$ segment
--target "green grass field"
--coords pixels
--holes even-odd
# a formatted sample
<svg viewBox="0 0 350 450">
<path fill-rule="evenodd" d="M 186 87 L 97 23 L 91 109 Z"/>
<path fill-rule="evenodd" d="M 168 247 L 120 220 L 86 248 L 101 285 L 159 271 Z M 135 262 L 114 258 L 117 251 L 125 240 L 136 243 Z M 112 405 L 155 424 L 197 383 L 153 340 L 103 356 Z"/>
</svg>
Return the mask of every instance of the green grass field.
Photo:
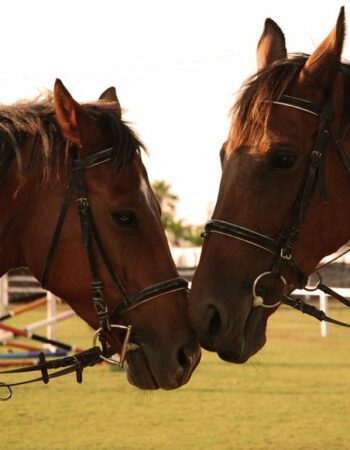
<svg viewBox="0 0 350 450">
<path fill-rule="evenodd" d="M 52 450 L 177 449 L 225 450 L 230 449 L 328 449 L 350 449 L 350 330 L 329 326 L 329 338 L 320 338 L 319 323 L 291 309 L 282 309 L 270 320 L 269 339 L 264 350 L 245 365 L 237 366 L 220 361 L 215 354 L 204 353 L 201 364 L 189 383 L 179 390 L 168 392 L 141 392 L 127 384 L 124 373 L 113 370 L 107 365 L 86 369 L 83 385 L 76 384 L 72 376 L 50 381 L 49 385 L 36 384 L 15 389 L 13 399 L 7 402 L 0 402 L 0 449 L 5 450 Z M 70 343 L 89 346 L 92 333 L 80 319 L 73 318 L 59 324 L 57 337 Z M 329 311 L 342 320 L 350 319 L 350 313 L 341 308 Z M 39 311 L 25 316 L 28 321 L 38 320 Z M 21 324 L 25 317 L 21 316 L 11 323 Z"/>
</svg>

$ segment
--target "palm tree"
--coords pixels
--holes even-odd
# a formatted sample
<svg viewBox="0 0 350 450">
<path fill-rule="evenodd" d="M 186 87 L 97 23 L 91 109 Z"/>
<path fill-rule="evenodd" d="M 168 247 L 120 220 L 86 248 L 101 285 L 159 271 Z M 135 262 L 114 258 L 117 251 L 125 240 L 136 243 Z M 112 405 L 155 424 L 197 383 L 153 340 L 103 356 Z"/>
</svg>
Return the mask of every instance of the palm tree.
<svg viewBox="0 0 350 450">
<path fill-rule="evenodd" d="M 168 236 L 170 242 L 175 245 L 180 245 L 185 241 L 190 242 L 194 245 L 201 245 L 201 239 L 200 234 L 203 228 L 185 224 L 180 218 L 179 220 L 175 219 L 176 208 L 179 197 L 171 192 L 171 185 L 164 180 L 157 180 L 152 183 L 152 187 L 162 209 L 162 222 Z"/>
<path fill-rule="evenodd" d="M 171 191 L 171 185 L 164 180 L 157 180 L 152 183 L 152 187 L 155 194 L 160 204 L 163 214 L 167 214 L 172 218 L 174 218 L 176 211 L 176 205 L 179 199 L 177 195 L 173 194 Z"/>
</svg>

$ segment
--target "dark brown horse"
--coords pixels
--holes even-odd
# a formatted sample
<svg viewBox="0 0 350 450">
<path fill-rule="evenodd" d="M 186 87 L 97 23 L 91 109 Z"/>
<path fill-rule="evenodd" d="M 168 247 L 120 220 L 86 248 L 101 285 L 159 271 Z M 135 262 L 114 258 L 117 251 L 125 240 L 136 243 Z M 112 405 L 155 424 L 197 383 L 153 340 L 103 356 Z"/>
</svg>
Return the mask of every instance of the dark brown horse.
<svg viewBox="0 0 350 450">
<path fill-rule="evenodd" d="M 350 66 L 341 62 L 344 33 L 344 12 L 342 8 L 335 28 L 310 57 L 302 54 L 287 56 L 284 35 L 275 22 L 268 18 L 257 48 L 258 72 L 245 83 L 232 112 L 233 118 L 228 138 L 221 151 L 222 177 L 219 194 L 212 221 L 207 223 L 202 256 L 194 278 L 190 304 L 190 318 L 202 345 L 209 350 L 216 351 L 222 359 L 241 364 L 262 348 L 266 340 L 266 328 L 268 317 L 275 311 L 284 295 L 305 284 L 307 278 L 324 256 L 333 252 L 350 239 L 350 166 L 347 154 L 350 150 L 349 130 L 350 82 Z"/>
<path fill-rule="evenodd" d="M 127 355 L 129 382 L 143 389 L 174 389 L 187 382 L 200 357 L 200 350 L 188 321 L 186 292 L 172 260 L 160 218 L 160 209 L 150 186 L 146 171 L 141 160 L 142 143 L 122 119 L 120 106 L 113 87 L 106 91 L 96 103 L 80 105 L 73 98 L 58 79 L 53 93 L 44 98 L 0 107 L 0 239 L 0 275 L 14 267 L 25 266 L 51 291 L 66 300 L 82 319 L 95 329 L 109 321 L 102 300 L 105 300 L 111 321 L 132 326 L 130 351 Z M 121 352 L 121 334 L 113 328 L 108 337 L 114 352 Z M 96 300 L 96 310 L 91 299 Z"/>
</svg>

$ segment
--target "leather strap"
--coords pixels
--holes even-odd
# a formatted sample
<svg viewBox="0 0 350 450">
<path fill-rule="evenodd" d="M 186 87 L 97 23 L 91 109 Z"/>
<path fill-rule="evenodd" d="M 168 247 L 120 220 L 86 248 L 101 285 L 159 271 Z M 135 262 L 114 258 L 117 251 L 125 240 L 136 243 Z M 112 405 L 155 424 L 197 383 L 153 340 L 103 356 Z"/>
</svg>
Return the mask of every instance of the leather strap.
<svg viewBox="0 0 350 450">
<path fill-rule="evenodd" d="M 350 307 L 350 301 L 344 297 L 339 294 L 335 291 L 322 283 L 318 285 L 318 289 L 322 291 L 330 296 L 334 298 L 343 304 L 348 307 Z"/>
<path fill-rule="evenodd" d="M 7 388 L 7 396 L 0 395 L 0 400 L 9 400 L 12 396 L 12 387 L 41 381 L 47 384 L 50 379 L 56 378 L 72 372 L 76 372 L 76 381 L 81 384 L 82 380 L 83 369 L 101 362 L 101 349 L 98 347 L 93 347 L 89 349 L 71 356 L 52 360 L 46 360 L 44 352 L 39 355 L 39 363 L 32 366 L 0 371 L 0 374 L 8 374 L 25 373 L 38 371 L 41 372 L 41 376 L 39 377 L 19 382 L 10 383 L 0 382 L 0 391 Z M 47 372 L 50 370 L 56 370 L 55 372 L 51 373 Z M 57 370 L 57 369 L 64 368 L 61 370 Z"/>
<path fill-rule="evenodd" d="M 65 194 L 64 199 L 57 221 L 55 229 L 52 240 L 50 244 L 49 250 L 44 266 L 41 278 L 41 283 L 44 288 L 47 287 L 49 271 L 52 265 L 56 248 L 62 232 L 63 226 L 68 208 L 71 200 L 74 187 L 74 183 L 73 182 L 74 178 L 71 173 L 68 183 Z"/>
<path fill-rule="evenodd" d="M 142 290 L 136 293 L 129 296 L 128 303 L 127 305 L 123 304 L 118 304 L 110 315 L 110 319 L 113 324 L 122 314 L 123 314 L 137 307 L 145 302 L 163 295 L 182 290 L 188 290 L 188 282 L 186 279 L 179 277 L 173 279 L 153 285 Z"/>
<path fill-rule="evenodd" d="M 322 107 L 318 105 L 316 105 L 309 101 L 295 97 L 287 95 L 282 95 L 278 101 L 275 101 L 272 103 L 285 106 L 290 106 L 295 107 L 295 108 L 312 114 L 319 117 L 322 111 Z"/>
<path fill-rule="evenodd" d="M 299 298 L 295 299 L 289 296 L 284 296 L 281 302 L 292 307 L 303 313 L 311 316 L 315 318 L 320 321 L 324 321 L 335 324 L 341 326 L 350 328 L 350 324 L 345 322 L 339 321 L 328 316 L 322 311 L 312 305 L 306 303 Z"/>
<path fill-rule="evenodd" d="M 229 236 L 241 240 L 258 247 L 263 249 L 275 255 L 279 255 L 279 249 L 276 240 L 267 236 L 261 234 L 254 231 L 238 225 L 232 224 L 222 220 L 214 219 L 208 221 L 205 227 L 204 233 L 202 233 L 202 237 L 206 237 L 212 232 Z"/>
</svg>

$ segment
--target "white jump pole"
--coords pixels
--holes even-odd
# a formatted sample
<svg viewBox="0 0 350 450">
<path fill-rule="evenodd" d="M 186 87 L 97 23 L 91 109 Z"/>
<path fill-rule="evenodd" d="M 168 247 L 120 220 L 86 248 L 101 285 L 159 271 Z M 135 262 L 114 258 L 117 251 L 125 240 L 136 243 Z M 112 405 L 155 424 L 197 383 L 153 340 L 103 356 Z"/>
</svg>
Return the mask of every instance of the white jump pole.
<svg viewBox="0 0 350 450">
<path fill-rule="evenodd" d="M 320 292 L 319 297 L 319 308 L 326 314 L 327 314 L 328 304 L 328 299 L 327 295 L 323 292 Z M 321 332 L 321 336 L 323 337 L 327 337 L 327 322 L 323 321 L 322 320 L 320 326 Z"/>
<path fill-rule="evenodd" d="M 5 277 L 0 277 L 0 314 L 1 316 L 5 314 L 4 301 L 4 295 L 3 278 Z"/>
<path fill-rule="evenodd" d="M 52 317 L 49 319 L 44 319 L 33 323 L 24 327 L 25 330 L 30 334 L 31 334 L 36 330 L 43 327 L 47 326 L 66 319 L 75 315 L 75 312 L 72 310 L 67 310 L 57 315 Z"/>
<path fill-rule="evenodd" d="M 10 339 L 12 339 L 14 336 L 15 335 L 11 332 L 0 330 L 0 343 L 4 344 L 5 343 Z"/>
<path fill-rule="evenodd" d="M 55 339 L 56 337 L 56 320 L 52 321 L 52 319 L 56 316 L 57 312 L 57 307 L 56 296 L 49 291 L 46 292 L 47 302 L 47 318 L 48 322 L 46 328 L 46 334 L 47 338 L 51 339 Z M 48 344 L 43 345 L 48 348 L 51 352 L 54 352 L 55 350 L 54 346 Z"/>
<path fill-rule="evenodd" d="M 9 301 L 8 290 L 8 275 L 6 274 L 1 277 L 0 278 L 0 315 L 2 315 L 6 313 L 8 306 Z"/>
</svg>

